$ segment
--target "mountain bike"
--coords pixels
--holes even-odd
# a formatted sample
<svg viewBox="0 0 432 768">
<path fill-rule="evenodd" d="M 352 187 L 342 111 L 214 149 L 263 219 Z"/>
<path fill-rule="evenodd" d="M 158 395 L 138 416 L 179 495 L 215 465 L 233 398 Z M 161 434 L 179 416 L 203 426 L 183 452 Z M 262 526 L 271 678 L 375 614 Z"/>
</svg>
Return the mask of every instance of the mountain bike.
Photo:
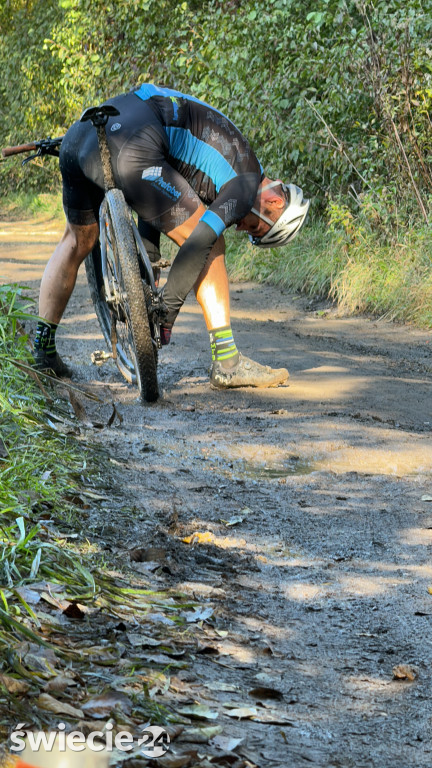
<svg viewBox="0 0 432 768">
<path fill-rule="evenodd" d="M 96 129 L 103 172 L 105 192 L 99 215 L 99 241 L 84 262 L 91 296 L 105 341 L 112 350 L 112 356 L 122 374 L 129 383 L 136 384 L 143 401 L 154 402 L 159 396 L 157 372 L 158 351 L 161 347 L 159 318 L 161 311 L 161 300 L 156 286 L 154 269 L 140 236 L 137 224 L 121 190 L 115 184 L 110 153 L 105 128 L 108 118 L 120 114 L 116 108 L 108 105 L 86 109 L 81 117 L 82 121 L 90 120 Z M 63 137 L 49 138 L 42 140 L 3 149 L 2 153 L 4 157 L 26 152 L 35 152 L 23 161 L 23 165 L 36 157 L 46 155 L 59 156 L 59 150 Z"/>
</svg>

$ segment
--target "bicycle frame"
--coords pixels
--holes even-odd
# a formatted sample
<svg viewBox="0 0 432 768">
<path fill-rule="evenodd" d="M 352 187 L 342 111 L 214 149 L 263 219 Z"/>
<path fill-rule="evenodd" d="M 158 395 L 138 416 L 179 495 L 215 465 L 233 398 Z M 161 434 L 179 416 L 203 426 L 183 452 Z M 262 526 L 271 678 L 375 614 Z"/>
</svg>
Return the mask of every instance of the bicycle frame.
<svg viewBox="0 0 432 768">
<path fill-rule="evenodd" d="M 113 106 L 103 105 L 86 110 L 81 117 L 82 121 L 90 120 L 97 132 L 104 182 L 105 195 L 100 209 L 99 226 L 99 245 L 87 256 L 86 269 L 92 298 L 105 340 L 112 348 L 112 356 L 124 377 L 131 383 L 137 382 L 143 401 L 152 402 L 158 398 L 157 365 L 157 350 L 161 347 L 159 319 L 161 301 L 156 285 L 152 266 L 131 211 L 124 198 L 123 192 L 116 186 L 105 128 L 108 118 L 120 114 Z M 48 139 L 3 149 L 3 157 L 25 152 L 35 152 L 23 161 L 23 165 L 33 159 L 47 154 L 59 157 L 59 150 L 63 137 Z"/>
</svg>

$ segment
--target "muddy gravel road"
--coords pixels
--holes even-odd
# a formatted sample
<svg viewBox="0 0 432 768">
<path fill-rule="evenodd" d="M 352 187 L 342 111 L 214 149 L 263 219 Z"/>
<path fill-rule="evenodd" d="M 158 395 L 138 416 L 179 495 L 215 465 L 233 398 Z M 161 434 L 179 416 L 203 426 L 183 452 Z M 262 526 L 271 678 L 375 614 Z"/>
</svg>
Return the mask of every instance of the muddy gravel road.
<svg viewBox="0 0 432 768">
<path fill-rule="evenodd" d="M 280 768 L 311 766 L 400 768 L 432 766 L 432 593 L 432 457 L 431 334 L 367 318 L 338 318 L 333 308 L 256 284 L 232 284 L 232 324 L 239 349 L 256 360 L 290 369 L 290 385 L 268 390 L 211 391 L 208 383 L 209 341 L 198 305 L 191 298 L 180 315 L 171 344 L 160 353 L 161 401 L 144 407 L 110 361 L 98 368 L 91 363 L 91 352 L 104 348 L 82 271 L 58 338 L 58 347 L 75 372 L 75 383 L 98 394 L 101 404 L 85 403 L 90 419 L 107 423 L 114 402 L 123 420 L 94 433 L 112 457 L 111 502 L 105 520 L 86 521 L 87 535 L 104 533 L 107 551 L 128 559 L 132 549 L 148 550 L 161 567 L 152 574 L 158 587 L 180 589 L 214 609 L 211 621 L 204 624 L 194 663 L 178 674 L 177 696 L 182 700 L 182 684 L 195 699 L 218 711 L 225 736 L 244 740 L 235 750 L 253 765 Z M 0 274 L 2 281 L 23 281 L 36 294 L 39 277 L 56 237 L 56 227 L 48 222 L 0 222 Z M 135 562 L 137 572 L 145 570 L 146 563 Z"/>
</svg>

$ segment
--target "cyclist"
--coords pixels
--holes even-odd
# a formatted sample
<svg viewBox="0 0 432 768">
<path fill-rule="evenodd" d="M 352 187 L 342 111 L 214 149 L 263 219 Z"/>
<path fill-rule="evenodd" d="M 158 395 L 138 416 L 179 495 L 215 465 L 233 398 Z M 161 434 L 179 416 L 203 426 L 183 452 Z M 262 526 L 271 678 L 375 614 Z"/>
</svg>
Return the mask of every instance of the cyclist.
<svg viewBox="0 0 432 768">
<path fill-rule="evenodd" d="M 235 223 L 237 231 L 247 231 L 254 245 L 265 247 L 283 245 L 291 240 L 303 225 L 309 205 L 298 186 L 268 179 L 250 146 L 233 123 L 221 113 L 203 102 L 174 90 L 145 83 L 131 92 L 109 99 L 106 103 L 116 107 L 121 115 L 109 119 L 106 130 L 113 162 L 115 180 L 140 220 L 140 229 L 152 260 L 159 259 L 159 239 L 161 231 L 180 246 L 163 290 L 165 313 L 162 319 L 161 343 L 169 343 L 172 326 L 190 290 L 194 288 L 209 332 L 212 357 L 210 384 L 217 388 L 248 386 L 267 387 L 284 383 L 289 375 L 285 368 L 273 369 L 250 360 L 238 352 L 231 330 L 228 280 L 225 264 L 224 230 Z M 40 370 L 50 370 L 59 376 L 69 376 L 72 372 L 56 352 L 55 333 L 75 284 L 78 268 L 98 239 L 98 211 L 103 195 L 103 180 L 96 132 L 89 122 L 76 121 L 67 132 L 61 146 L 60 165 L 63 181 L 63 202 L 67 220 L 65 232 L 47 265 L 41 282 L 38 325 L 35 342 L 35 366 Z"/>
</svg>

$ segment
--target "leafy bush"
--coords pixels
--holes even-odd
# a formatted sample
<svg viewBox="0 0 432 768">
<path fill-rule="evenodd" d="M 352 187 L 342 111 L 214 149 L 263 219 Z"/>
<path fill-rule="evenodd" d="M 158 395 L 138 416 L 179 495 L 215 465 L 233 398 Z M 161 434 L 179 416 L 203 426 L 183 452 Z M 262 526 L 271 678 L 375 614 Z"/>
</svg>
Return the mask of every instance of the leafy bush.
<svg viewBox="0 0 432 768">
<path fill-rule="evenodd" d="M 88 0 L 15 0 L 4 6 L 0 14 L 2 84 L 0 98 L 9 120 L 0 127 L 1 144 L 62 133 L 87 105 L 147 80 L 182 88 L 226 111 L 251 140 L 269 174 L 297 180 L 314 198 L 316 208 L 323 209 L 329 196 L 357 194 L 372 190 L 378 196 L 390 189 L 395 206 L 424 218 L 428 215 L 432 181 L 427 159 L 430 153 L 429 115 L 432 93 L 432 58 L 430 43 L 432 0 L 322 0 L 300 4 L 287 0 L 210 1 L 204 5 L 192 0 L 179 3 L 172 0 L 147 0 L 143 2 Z M 24 182 L 48 189 L 59 182 L 55 161 L 48 161 Z M 9 187 L 24 184 L 17 163 L 1 163 L 1 173 Z"/>
<path fill-rule="evenodd" d="M 51 425 L 45 413 L 46 394 L 27 374 L 31 360 L 27 338 L 21 324 L 28 316 L 22 289 L 17 286 L 0 286 L 0 410 L 1 422 L 0 445 L 0 507 L 1 525 L 0 548 L 0 571 L 2 588 L 0 592 L 0 621 L 27 636 L 33 636 L 26 622 L 20 624 L 21 608 L 31 618 L 35 614 L 17 589 L 37 578 L 57 578 L 70 584 L 76 592 L 86 592 L 95 585 L 91 574 L 67 548 L 58 545 L 38 521 L 47 511 L 55 515 L 68 506 L 66 499 L 70 494 L 74 484 L 72 474 L 84 470 L 82 451 Z M 5 638 L 0 632 L 0 647 Z M 57 461 L 60 453 L 63 461 Z"/>
</svg>

